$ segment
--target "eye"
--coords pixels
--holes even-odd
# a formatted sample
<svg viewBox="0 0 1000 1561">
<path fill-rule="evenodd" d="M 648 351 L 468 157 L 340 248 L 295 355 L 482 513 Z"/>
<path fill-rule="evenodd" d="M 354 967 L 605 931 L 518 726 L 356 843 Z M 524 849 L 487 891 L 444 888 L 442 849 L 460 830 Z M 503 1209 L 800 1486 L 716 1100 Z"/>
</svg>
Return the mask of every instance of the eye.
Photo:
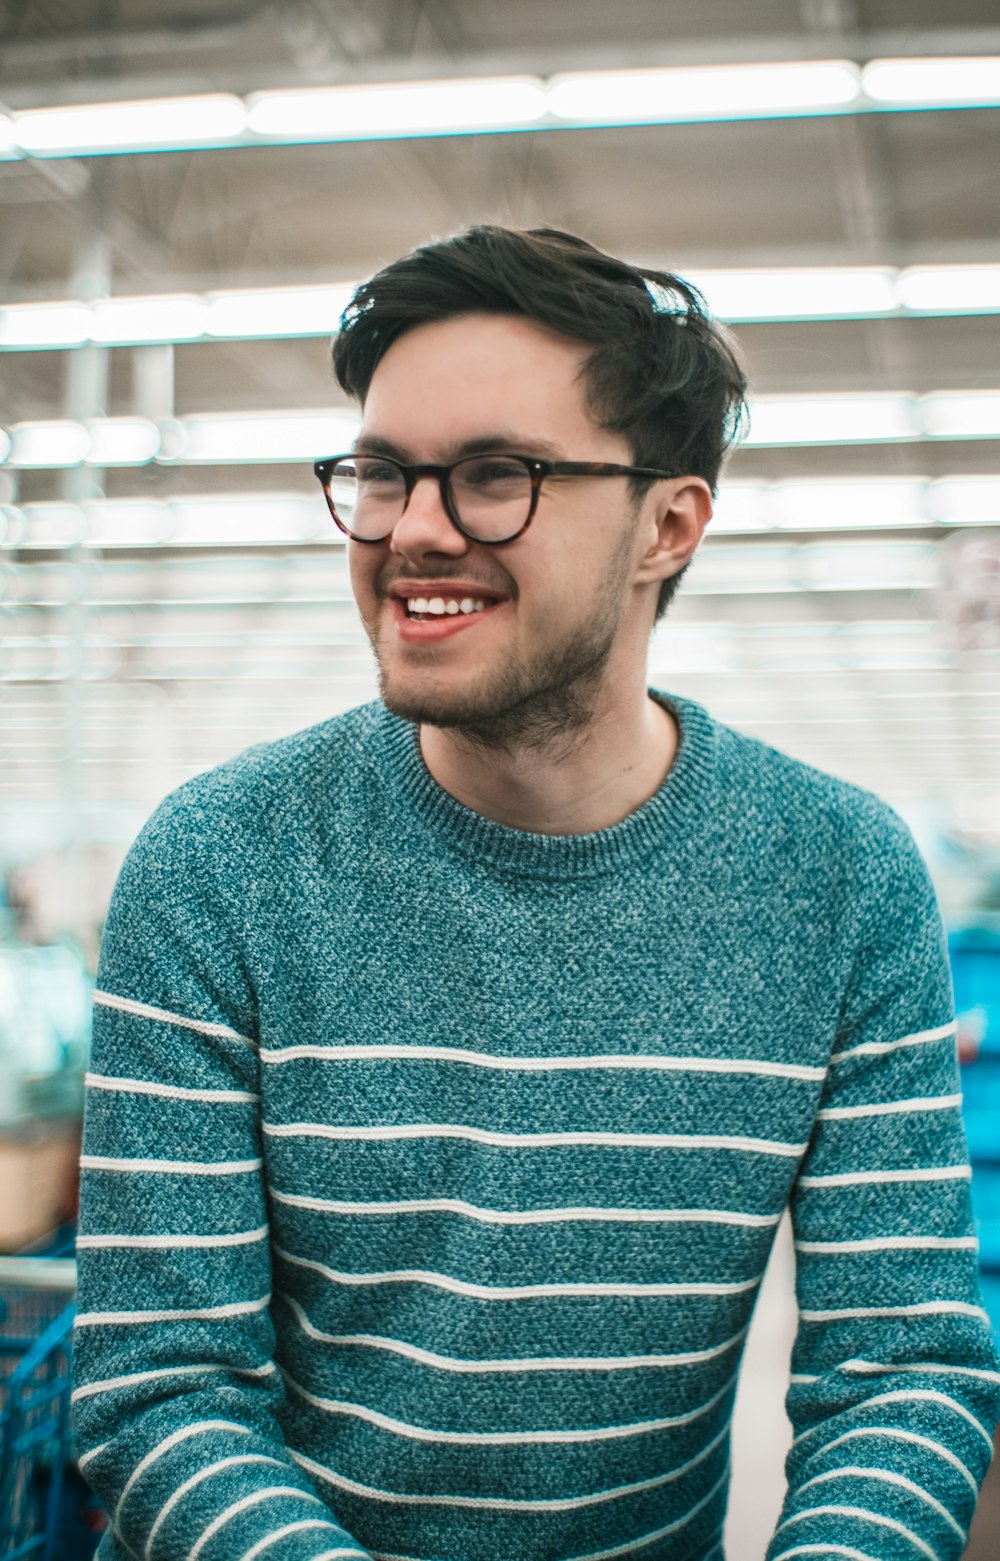
<svg viewBox="0 0 1000 1561">
<path fill-rule="evenodd" d="M 479 491 L 500 490 L 523 487 L 530 482 L 528 470 L 520 459 L 501 455 L 487 455 L 469 459 L 455 469 L 454 481 L 461 486 Z"/>
<path fill-rule="evenodd" d="M 353 462 L 353 474 L 360 483 L 368 487 L 402 483 L 402 475 L 396 466 L 386 460 L 364 457 Z"/>
</svg>

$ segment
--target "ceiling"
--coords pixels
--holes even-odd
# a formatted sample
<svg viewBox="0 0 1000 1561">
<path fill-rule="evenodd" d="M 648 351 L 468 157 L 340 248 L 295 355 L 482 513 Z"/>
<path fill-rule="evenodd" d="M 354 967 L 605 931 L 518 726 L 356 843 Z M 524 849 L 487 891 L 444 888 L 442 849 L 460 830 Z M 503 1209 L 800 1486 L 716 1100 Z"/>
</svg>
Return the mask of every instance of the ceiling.
<svg viewBox="0 0 1000 1561">
<path fill-rule="evenodd" d="M 187 294 L 354 281 L 418 243 L 480 220 L 565 227 L 618 254 L 688 273 L 745 268 L 998 264 L 1000 107 L 970 107 L 427 137 L 0 161 L 0 305 L 125 295 Z M 187 463 L 159 459 L 127 468 L 0 467 L 9 534 L 0 562 L 0 856 L 64 839 L 125 838 L 169 786 L 250 743 L 316 721 L 373 694 L 372 664 L 349 596 L 343 548 L 322 530 L 281 546 L 256 543 L 250 525 L 219 543 L 188 533 L 160 546 L 22 545 L 14 520 L 41 505 L 85 506 L 106 497 L 161 505 L 214 494 L 321 504 L 307 461 Z M 652 651 L 653 680 L 704 701 L 718 717 L 880 792 L 907 812 L 934 810 L 971 850 L 1000 848 L 1000 637 L 989 629 L 1000 588 L 1000 503 L 975 523 L 890 524 L 870 491 L 858 512 L 812 511 L 801 490 L 778 529 L 765 516 L 787 483 L 1000 476 L 1000 437 L 958 437 L 824 443 L 822 415 L 811 438 L 784 445 L 749 444 L 732 455 L 720 501 L 758 483 L 765 519 L 744 533 L 711 532 Z M 52 105 L 302 86 L 651 66 L 1000 54 L 996 0 L 754 0 L 616 0 L 504 0 L 299 0 L 295 3 L 198 5 L 177 0 L 27 0 L 0 5 L 0 107 L 10 112 Z M 165 424 L 206 412 L 333 411 L 341 405 L 322 336 L 195 341 L 171 345 L 0 352 L 0 427 L 62 417 L 143 415 Z M 758 397 L 1000 390 L 1000 311 L 734 323 Z"/>
</svg>

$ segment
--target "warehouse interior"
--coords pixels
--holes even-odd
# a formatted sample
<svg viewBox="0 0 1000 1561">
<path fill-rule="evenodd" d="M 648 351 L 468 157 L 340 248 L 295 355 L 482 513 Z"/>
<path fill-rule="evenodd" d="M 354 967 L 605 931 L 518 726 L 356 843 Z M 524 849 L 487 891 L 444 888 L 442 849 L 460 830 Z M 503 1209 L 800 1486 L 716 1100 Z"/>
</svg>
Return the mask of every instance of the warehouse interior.
<svg viewBox="0 0 1000 1561">
<path fill-rule="evenodd" d="M 333 381 L 329 345 L 354 284 L 414 246 L 480 222 L 566 229 L 621 257 L 688 277 L 734 334 L 750 370 L 750 425 L 726 465 L 709 533 L 650 649 L 650 683 L 704 703 L 716 718 L 885 798 L 910 825 L 931 869 L 951 943 L 986 1307 L 1000 1332 L 1000 21 L 991 0 L 710 0 L 506 0 L 5 0 L 0 5 L 0 1171 L 0 1252 L 39 1251 L 70 1220 L 90 994 L 108 899 L 125 851 L 157 803 L 177 785 L 248 747 L 324 720 L 376 696 L 375 664 L 349 589 L 345 540 L 331 523 L 311 463 L 350 446 L 358 418 Z M 780 1496 L 787 1427 L 781 1407 L 794 1320 L 790 1251 L 780 1242 L 753 1336 L 738 1413 L 727 1561 L 762 1561 Z M 993 1465 L 966 1557 L 986 1561 L 1000 1544 L 1000 1475 Z"/>
</svg>

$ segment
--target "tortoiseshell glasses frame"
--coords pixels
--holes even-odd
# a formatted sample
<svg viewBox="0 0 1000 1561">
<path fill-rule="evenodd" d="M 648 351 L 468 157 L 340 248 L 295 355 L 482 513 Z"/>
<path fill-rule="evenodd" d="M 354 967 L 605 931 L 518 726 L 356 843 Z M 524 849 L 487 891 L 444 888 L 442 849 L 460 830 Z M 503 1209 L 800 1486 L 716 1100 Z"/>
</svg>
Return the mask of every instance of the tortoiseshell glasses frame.
<svg viewBox="0 0 1000 1561">
<path fill-rule="evenodd" d="M 484 451 L 445 465 L 428 463 L 408 464 L 381 454 L 348 452 L 315 461 L 314 471 L 322 486 L 330 513 L 338 528 L 352 540 L 364 543 L 380 543 L 389 536 L 405 510 L 418 480 L 429 477 L 438 481 L 443 508 L 453 526 L 470 540 L 492 546 L 514 541 L 528 530 L 535 515 L 543 482 L 550 477 L 647 477 L 657 479 L 677 477 L 679 472 L 601 462 L 557 461 L 503 451 Z M 484 536 L 462 516 L 455 490 L 455 473 L 465 466 L 471 473 L 479 463 L 492 460 L 522 469 L 529 485 L 525 493 L 506 498 L 505 505 L 524 518 L 501 536 Z M 370 461 L 374 466 L 391 468 L 403 480 L 402 502 L 390 523 L 375 534 L 359 534 L 339 512 L 331 490 L 339 467 L 356 468 L 359 461 Z M 358 482 L 357 470 L 344 470 L 343 477 Z M 506 482 L 517 478 L 517 473 L 508 471 Z M 476 497 L 482 493 L 483 485 L 481 481 Z"/>
</svg>

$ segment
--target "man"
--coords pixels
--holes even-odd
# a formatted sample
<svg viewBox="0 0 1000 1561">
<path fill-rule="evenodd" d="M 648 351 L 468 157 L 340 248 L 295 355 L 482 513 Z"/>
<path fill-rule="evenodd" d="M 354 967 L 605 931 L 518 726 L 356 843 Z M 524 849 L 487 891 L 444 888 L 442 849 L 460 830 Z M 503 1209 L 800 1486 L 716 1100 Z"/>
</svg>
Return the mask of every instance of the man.
<svg viewBox="0 0 1000 1561">
<path fill-rule="evenodd" d="M 797 1432 L 771 1557 L 958 1558 L 989 1454 L 1000 1376 L 978 1290 L 945 947 L 931 883 L 905 825 L 880 801 L 719 724 L 696 702 L 646 690 L 647 638 L 707 526 L 720 461 L 741 409 L 744 379 L 728 342 L 677 278 L 638 271 L 567 235 L 482 227 L 414 252 L 359 288 L 334 351 L 340 384 L 364 406 L 356 450 L 317 463 L 334 519 L 348 535 L 353 590 L 378 662 L 382 701 L 250 752 L 168 797 L 131 851 L 113 901 L 102 958 L 85 1142 L 75 1403 L 82 1467 L 113 1513 L 101 1557 L 170 1561 L 312 1561 L 337 1557 L 477 1561 L 720 1558 L 731 1406 L 743 1339 L 775 1229 L 790 1202 L 796 1236 L 801 1319 L 788 1406 Z"/>
</svg>

